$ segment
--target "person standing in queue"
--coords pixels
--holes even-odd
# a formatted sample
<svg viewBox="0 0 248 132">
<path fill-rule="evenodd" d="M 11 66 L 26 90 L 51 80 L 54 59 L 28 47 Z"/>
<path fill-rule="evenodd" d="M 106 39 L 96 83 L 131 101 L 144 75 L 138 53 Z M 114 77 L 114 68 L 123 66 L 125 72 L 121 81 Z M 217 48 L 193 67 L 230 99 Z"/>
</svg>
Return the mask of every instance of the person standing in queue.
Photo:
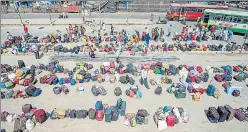
<svg viewBox="0 0 248 132">
<path fill-rule="evenodd" d="M 24 31 L 27 35 L 28 31 L 28 28 L 24 23 L 23 27 L 24 25 Z"/>
</svg>

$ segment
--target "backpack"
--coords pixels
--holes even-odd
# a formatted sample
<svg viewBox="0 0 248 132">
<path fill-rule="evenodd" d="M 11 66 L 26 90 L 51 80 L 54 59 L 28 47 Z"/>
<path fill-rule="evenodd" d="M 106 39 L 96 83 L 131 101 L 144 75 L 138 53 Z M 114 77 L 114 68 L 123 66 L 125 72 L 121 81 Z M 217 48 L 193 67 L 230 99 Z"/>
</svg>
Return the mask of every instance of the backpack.
<svg viewBox="0 0 248 132">
<path fill-rule="evenodd" d="M 126 108 L 126 101 L 122 101 L 120 110 L 120 114 L 121 116 L 125 116 Z"/>
<path fill-rule="evenodd" d="M 111 108 L 112 119 L 110 120 L 114 121 L 117 121 L 119 116 L 119 113 L 117 108 L 116 107 L 112 107 L 114 108 Z"/>
<path fill-rule="evenodd" d="M 26 104 L 22 106 L 22 112 L 27 113 L 29 113 L 32 108 L 32 105 L 30 104 Z"/>
<path fill-rule="evenodd" d="M 117 109 L 121 109 L 121 105 L 123 101 L 122 100 L 120 97 L 117 101 L 116 107 Z"/>
<path fill-rule="evenodd" d="M 162 92 L 162 88 L 163 87 L 159 86 L 155 89 L 154 93 L 157 95 L 160 95 Z"/>
<path fill-rule="evenodd" d="M 39 88 L 36 88 L 35 92 L 32 94 L 32 97 L 36 97 L 40 95 L 42 92 L 43 91 Z"/>
<path fill-rule="evenodd" d="M 45 111 L 42 109 L 38 109 L 40 110 L 37 110 L 34 114 L 37 122 L 42 123 L 46 121 L 47 120 L 47 116 Z"/>
<path fill-rule="evenodd" d="M 76 84 L 76 81 L 73 79 L 71 79 L 70 83 L 72 86 Z"/>
<path fill-rule="evenodd" d="M 90 119 L 94 120 L 96 115 L 96 110 L 92 108 L 91 107 L 88 111 L 88 113 L 89 119 Z"/>
<path fill-rule="evenodd" d="M 146 117 L 149 115 L 147 111 L 144 109 L 139 109 L 137 113 L 137 116 Z"/>
<path fill-rule="evenodd" d="M 116 87 L 114 91 L 114 93 L 116 96 L 120 96 L 122 93 L 122 91 L 120 87 Z"/>
<path fill-rule="evenodd" d="M 105 109 L 105 122 L 111 122 L 112 118 L 112 113 L 110 108 L 109 107 Z"/>
<path fill-rule="evenodd" d="M 99 91 L 95 85 L 93 87 L 92 85 L 91 91 L 94 96 L 98 96 L 100 94 Z"/>
<path fill-rule="evenodd" d="M 102 101 L 97 101 L 95 105 L 95 107 L 96 111 L 103 110 L 103 106 Z"/>
<path fill-rule="evenodd" d="M 32 85 L 28 86 L 25 90 L 25 92 L 28 96 L 32 96 L 35 91 L 36 91 L 36 87 L 35 87 Z"/>
<path fill-rule="evenodd" d="M 64 85 L 63 86 L 62 84 L 61 89 L 64 93 L 64 94 L 68 94 L 69 93 L 69 89 Z"/>
<path fill-rule="evenodd" d="M 140 99 L 142 98 L 142 94 L 139 90 L 136 94 L 137 94 L 137 98 Z"/>
<path fill-rule="evenodd" d="M 129 77 L 129 82 L 132 86 L 133 85 L 135 84 L 135 80 L 131 77 Z"/>
<path fill-rule="evenodd" d="M 98 121 L 102 121 L 104 117 L 104 114 L 102 110 L 97 110 L 96 113 L 96 120 Z"/>
<path fill-rule="evenodd" d="M 86 110 L 77 110 L 76 113 L 76 118 L 78 119 L 82 118 L 85 119 L 88 115 L 88 111 Z"/>
<path fill-rule="evenodd" d="M 74 109 L 70 111 L 69 116 L 71 119 L 75 119 L 76 117 L 76 109 L 75 111 Z"/>
<path fill-rule="evenodd" d="M 104 96 L 108 93 L 107 92 L 104 88 L 100 86 L 99 88 L 98 86 L 98 90 L 101 95 Z"/>
<path fill-rule="evenodd" d="M 136 115 L 136 123 L 141 125 L 145 123 L 145 117 Z"/>
<path fill-rule="evenodd" d="M 60 87 L 54 87 L 53 90 L 54 94 L 58 95 L 58 93 L 59 95 L 62 91 Z"/>
</svg>

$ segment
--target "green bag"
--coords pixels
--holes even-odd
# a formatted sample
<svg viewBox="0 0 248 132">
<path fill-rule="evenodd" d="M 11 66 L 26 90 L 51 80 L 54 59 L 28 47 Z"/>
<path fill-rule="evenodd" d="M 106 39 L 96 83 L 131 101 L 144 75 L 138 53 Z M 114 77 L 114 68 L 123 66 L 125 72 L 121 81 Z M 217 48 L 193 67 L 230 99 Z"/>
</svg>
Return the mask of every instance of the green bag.
<svg viewBox="0 0 248 132">
<path fill-rule="evenodd" d="M 176 91 L 175 94 L 175 96 L 177 99 L 182 98 L 186 98 L 186 92 L 182 92 Z"/>
<path fill-rule="evenodd" d="M 136 118 L 134 117 L 131 118 L 131 124 L 130 122 L 131 126 L 131 127 L 135 127 L 136 125 Z"/>
<path fill-rule="evenodd" d="M 156 68 L 154 70 L 155 75 L 156 74 L 160 74 L 160 69 Z"/>
<path fill-rule="evenodd" d="M 10 89 L 14 87 L 14 83 L 12 81 L 9 81 L 5 82 L 5 87 L 8 89 Z"/>
</svg>

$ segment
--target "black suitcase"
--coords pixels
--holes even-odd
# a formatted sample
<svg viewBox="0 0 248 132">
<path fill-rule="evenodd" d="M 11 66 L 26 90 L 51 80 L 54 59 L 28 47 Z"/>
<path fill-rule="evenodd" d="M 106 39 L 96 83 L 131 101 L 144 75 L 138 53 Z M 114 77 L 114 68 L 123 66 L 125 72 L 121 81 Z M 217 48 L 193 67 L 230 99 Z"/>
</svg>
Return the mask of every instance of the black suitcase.
<svg viewBox="0 0 248 132">
<path fill-rule="evenodd" d="M 18 60 L 18 66 L 20 69 L 26 66 L 25 65 L 25 64 L 23 60 Z"/>
<path fill-rule="evenodd" d="M 214 107 L 209 107 L 207 115 L 209 117 L 213 117 L 215 119 L 219 120 L 220 116 L 216 108 Z"/>
<path fill-rule="evenodd" d="M 223 122 L 226 121 L 227 118 L 229 113 L 225 108 L 224 106 L 218 106 L 217 110 L 220 116 L 219 121 L 219 122 Z"/>
</svg>

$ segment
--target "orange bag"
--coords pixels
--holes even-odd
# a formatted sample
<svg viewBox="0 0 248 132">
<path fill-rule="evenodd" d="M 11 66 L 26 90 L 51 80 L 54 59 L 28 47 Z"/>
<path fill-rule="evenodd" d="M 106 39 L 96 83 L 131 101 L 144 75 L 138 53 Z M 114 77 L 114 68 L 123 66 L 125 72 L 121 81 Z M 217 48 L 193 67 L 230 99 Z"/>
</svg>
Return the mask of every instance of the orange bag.
<svg viewBox="0 0 248 132">
<path fill-rule="evenodd" d="M 20 77 L 24 74 L 24 71 L 22 70 L 18 70 L 16 73 L 17 76 Z"/>
</svg>

